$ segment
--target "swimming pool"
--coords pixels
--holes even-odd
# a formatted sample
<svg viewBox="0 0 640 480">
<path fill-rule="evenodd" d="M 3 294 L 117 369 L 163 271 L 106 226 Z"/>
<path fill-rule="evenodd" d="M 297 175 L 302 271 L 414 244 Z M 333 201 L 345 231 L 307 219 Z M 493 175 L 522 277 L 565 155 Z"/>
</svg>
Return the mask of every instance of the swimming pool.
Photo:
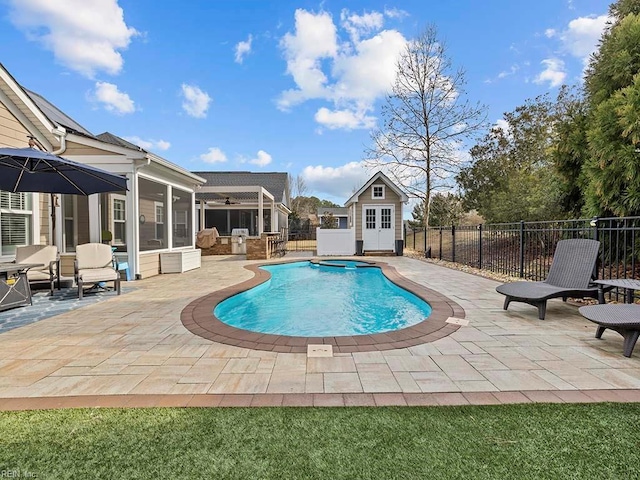
<svg viewBox="0 0 640 480">
<path fill-rule="evenodd" d="M 214 315 L 214 311 L 219 304 L 232 297 L 262 284 L 271 278 L 270 273 L 260 267 L 275 263 L 259 264 L 250 263 L 241 267 L 253 273 L 252 278 L 227 286 L 214 286 L 211 293 L 193 300 L 181 311 L 180 318 L 183 326 L 193 334 L 211 341 L 235 347 L 281 353 L 308 353 L 308 345 L 331 345 L 334 353 L 373 352 L 400 349 L 432 342 L 450 335 L 459 328 L 458 322 L 450 323 L 449 317 L 465 318 L 464 309 L 453 300 L 423 284 L 415 283 L 399 273 L 395 267 L 386 262 L 377 260 L 367 262 L 382 270 L 385 276 L 395 284 L 423 299 L 431 305 L 432 311 L 428 318 L 417 324 L 391 332 L 365 335 L 331 336 L 295 336 L 257 333 L 241 328 L 237 328 L 224 323 Z M 322 312 L 307 311 L 306 315 L 318 317 Z M 285 261 L 277 264 L 289 263 Z"/>
<path fill-rule="evenodd" d="M 329 260 L 327 266 L 320 262 L 297 262 L 259 267 L 271 274 L 271 278 L 262 284 L 233 296 L 217 304 L 213 313 L 221 321 L 233 327 L 267 334 L 310 337 L 364 335 L 395 331 L 423 322 L 431 313 L 431 306 L 419 297 L 389 281 L 379 268 L 357 268 L 373 266 L 366 262 Z"/>
</svg>

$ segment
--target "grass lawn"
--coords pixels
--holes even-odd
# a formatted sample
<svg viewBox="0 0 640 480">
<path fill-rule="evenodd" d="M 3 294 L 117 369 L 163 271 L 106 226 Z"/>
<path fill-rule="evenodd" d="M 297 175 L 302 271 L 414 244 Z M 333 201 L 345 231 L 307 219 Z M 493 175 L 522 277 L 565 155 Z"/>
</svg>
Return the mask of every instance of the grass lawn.
<svg viewBox="0 0 640 480">
<path fill-rule="evenodd" d="M 305 479 L 522 479 L 636 479 L 640 470 L 640 404 L 544 405 L 528 405 L 421 408 L 236 408 L 80 409 L 0 413 L 0 477 L 29 478 L 112 478 Z"/>
</svg>

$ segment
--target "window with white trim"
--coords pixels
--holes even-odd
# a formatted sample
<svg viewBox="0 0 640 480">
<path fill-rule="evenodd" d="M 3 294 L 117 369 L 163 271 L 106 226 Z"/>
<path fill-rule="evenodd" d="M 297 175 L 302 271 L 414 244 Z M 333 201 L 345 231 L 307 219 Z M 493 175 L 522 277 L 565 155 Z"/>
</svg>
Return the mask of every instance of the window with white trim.
<svg viewBox="0 0 640 480">
<path fill-rule="evenodd" d="M 111 214 L 112 221 L 112 245 L 122 245 L 126 244 L 126 197 L 122 195 L 112 194 L 112 216 Z"/>
<path fill-rule="evenodd" d="M 160 202 L 155 202 L 155 215 L 156 235 L 156 239 L 160 240 L 164 240 L 164 203 Z"/>
<path fill-rule="evenodd" d="M 372 188 L 372 199 L 385 199 L 385 186 L 383 185 L 373 185 Z"/>
<path fill-rule="evenodd" d="M 34 211 L 32 196 L 30 193 L 15 193 L 0 191 L 0 255 L 14 255 L 16 246 L 32 244 L 32 233 Z"/>
</svg>

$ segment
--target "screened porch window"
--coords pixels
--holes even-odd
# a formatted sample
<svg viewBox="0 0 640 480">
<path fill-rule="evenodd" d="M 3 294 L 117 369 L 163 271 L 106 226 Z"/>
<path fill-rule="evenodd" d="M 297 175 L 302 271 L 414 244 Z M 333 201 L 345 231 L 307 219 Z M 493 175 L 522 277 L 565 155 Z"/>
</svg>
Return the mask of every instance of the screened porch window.
<svg viewBox="0 0 640 480">
<path fill-rule="evenodd" d="M 140 251 L 147 251 L 168 248 L 167 237 L 167 186 L 144 178 L 140 177 L 138 182 L 139 200 L 139 245 Z"/>
</svg>

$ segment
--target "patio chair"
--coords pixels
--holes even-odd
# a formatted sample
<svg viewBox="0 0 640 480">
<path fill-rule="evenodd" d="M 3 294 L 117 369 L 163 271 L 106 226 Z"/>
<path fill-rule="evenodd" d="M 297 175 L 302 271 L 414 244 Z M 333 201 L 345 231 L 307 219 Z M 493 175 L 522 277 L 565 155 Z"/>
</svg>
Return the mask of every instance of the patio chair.
<svg viewBox="0 0 640 480">
<path fill-rule="evenodd" d="M 113 281 L 115 290 L 119 296 L 121 292 L 120 285 L 120 276 L 118 271 L 116 262 L 113 256 L 112 248 L 108 245 L 99 243 L 89 243 L 76 246 L 76 257 L 74 264 L 75 279 L 77 283 L 79 299 L 83 298 L 83 289 L 85 285 L 90 285 L 93 287 L 100 283 Z"/>
<path fill-rule="evenodd" d="M 547 299 L 562 298 L 564 302 L 568 297 L 577 298 L 598 298 L 598 286 L 592 283 L 592 276 L 595 269 L 600 243 L 599 241 L 586 239 L 567 239 L 558 242 L 547 279 L 543 281 L 521 281 L 503 284 L 497 287 L 496 291 L 506 296 L 503 309 L 507 310 L 510 302 L 522 302 L 537 307 L 539 320 L 545 319 Z"/>
<path fill-rule="evenodd" d="M 60 291 L 60 260 L 57 247 L 48 245 L 29 245 L 27 246 L 20 246 L 16 247 L 16 252 L 15 263 L 22 264 L 40 264 L 40 267 L 33 267 L 28 270 L 26 274 L 29 285 L 47 282 L 50 288 L 50 295 L 54 294 L 54 284 L 57 280 L 57 287 Z"/>
</svg>

